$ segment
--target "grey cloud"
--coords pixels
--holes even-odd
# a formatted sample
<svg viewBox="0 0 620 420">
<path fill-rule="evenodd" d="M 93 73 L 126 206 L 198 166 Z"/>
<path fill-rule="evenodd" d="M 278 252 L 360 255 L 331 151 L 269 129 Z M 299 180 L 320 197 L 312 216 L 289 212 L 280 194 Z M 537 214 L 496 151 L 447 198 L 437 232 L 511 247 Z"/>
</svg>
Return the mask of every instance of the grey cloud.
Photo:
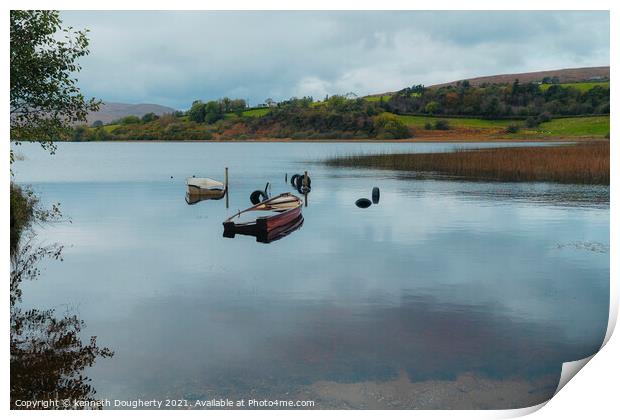
<svg viewBox="0 0 620 420">
<path fill-rule="evenodd" d="M 158 103 L 184 109 L 196 98 L 209 99 L 227 95 L 247 98 L 254 104 L 270 97 L 281 99 L 293 96 L 311 95 L 316 97 L 352 91 L 360 95 L 395 90 L 415 83 L 432 84 L 460 78 L 501 73 L 609 64 L 609 16 L 608 12 L 560 11 L 538 12 L 443 12 L 409 11 L 387 12 L 160 12 L 138 11 L 133 12 L 67 11 L 62 14 L 67 25 L 90 28 L 91 54 L 82 60 L 83 69 L 79 76 L 80 85 L 86 94 L 112 101 Z"/>
</svg>

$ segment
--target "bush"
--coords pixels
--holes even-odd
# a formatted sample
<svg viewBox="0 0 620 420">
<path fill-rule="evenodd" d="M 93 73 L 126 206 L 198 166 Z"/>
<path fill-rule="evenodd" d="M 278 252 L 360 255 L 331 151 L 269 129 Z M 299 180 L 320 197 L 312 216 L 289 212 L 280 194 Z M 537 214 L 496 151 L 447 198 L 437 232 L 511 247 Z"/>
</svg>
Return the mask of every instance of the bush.
<svg viewBox="0 0 620 420">
<path fill-rule="evenodd" d="M 118 120 L 118 124 L 125 125 L 134 124 L 138 124 L 142 121 L 141 120 L 139 117 L 131 115 L 129 115 Z"/>
<path fill-rule="evenodd" d="M 528 117 L 526 120 L 526 124 L 525 122 L 526 127 L 531 128 L 535 128 L 539 126 L 539 121 L 537 117 Z"/>
<path fill-rule="evenodd" d="M 31 225 L 33 218 L 37 202 L 36 197 L 29 191 L 24 191 L 18 186 L 11 182 L 10 187 L 10 249 L 11 255 L 16 250 L 23 231 Z"/>
<path fill-rule="evenodd" d="M 520 128 L 517 124 L 511 124 L 506 128 L 506 132 L 509 133 L 513 134 L 519 132 Z"/>
<path fill-rule="evenodd" d="M 396 116 L 385 113 L 374 118 L 374 126 L 378 138 L 385 139 L 396 139 L 407 138 L 411 136 L 411 132 L 408 126 L 401 121 Z"/>
<path fill-rule="evenodd" d="M 84 141 L 86 138 L 89 131 L 87 127 L 82 125 L 80 126 L 74 127 L 72 136 L 72 140 L 75 141 Z"/>
<path fill-rule="evenodd" d="M 151 122 L 159 118 L 160 117 L 152 112 L 146 114 L 145 114 L 144 114 L 141 119 L 142 122 L 145 123 Z"/>
<path fill-rule="evenodd" d="M 433 126 L 431 122 L 427 122 L 424 124 L 424 128 L 427 130 L 432 130 L 433 128 Z"/>
<path fill-rule="evenodd" d="M 437 130 L 449 130 L 450 128 L 449 122 L 446 120 L 437 120 L 435 123 L 434 128 Z"/>
<path fill-rule="evenodd" d="M 537 118 L 540 124 L 541 123 L 548 122 L 552 119 L 549 113 L 544 112 L 540 114 L 539 114 Z"/>
</svg>

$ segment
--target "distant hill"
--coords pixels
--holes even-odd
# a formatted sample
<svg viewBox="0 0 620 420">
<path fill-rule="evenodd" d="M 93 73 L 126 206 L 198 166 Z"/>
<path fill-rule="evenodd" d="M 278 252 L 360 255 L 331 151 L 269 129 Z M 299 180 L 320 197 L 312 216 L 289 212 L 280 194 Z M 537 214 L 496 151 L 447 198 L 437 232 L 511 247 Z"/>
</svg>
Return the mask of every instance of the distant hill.
<svg viewBox="0 0 620 420">
<path fill-rule="evenodd" d="M 460 80 L 468 80 L 472 86 L 477 86 L 485 83 L 496 84 L 512 83 L 516 78 L 522 83 L 541 81 L 544 77 L 557 77 L 560 83 L 570 83 L 605 79 L 609 81 L 610 75 L 610 67 L 591 67 L 564 69 L 532 72 L 523 73 L 507 74 L 479 77 Z M 437 84 L 429 87 L 440 87 L 458 83 L 457 81 L 447 83 Z"/>
<path fill-rule="evenodd" d="M 108 102 L 101 105 L 100 110 L 97 112 L 90 113 L 87 118 L 88 124 L 91 124 L 95 121 L 99 120 L 106 124 L 123 117 L 131 115 L 140 117 L 147 113 L 154 112 L 157 116 L 176 111 L 172 108 L 155 104 L 132 104 Z"/>
</svg>

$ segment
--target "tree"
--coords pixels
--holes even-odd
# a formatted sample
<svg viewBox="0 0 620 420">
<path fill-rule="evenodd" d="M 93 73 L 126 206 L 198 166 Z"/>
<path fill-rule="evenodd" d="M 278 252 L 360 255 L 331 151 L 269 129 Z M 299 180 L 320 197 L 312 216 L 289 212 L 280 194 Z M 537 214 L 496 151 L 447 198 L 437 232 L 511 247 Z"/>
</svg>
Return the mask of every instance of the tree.
<svg viewBox="0 0 620 420">
<path fill-rule="evenodd" d="M 425 112 L 429 114 L 429 115 L 433 115 L 435 113 L 439 110 L 439 103 L 435 101 L 430 101 L 425 107 Z"/>
<path fill-rule="evenodd" d="M 91 126 L 92 128 L 96 128 L 101 127 L 104 125 L 102 121 L 101 120 L 97 120 L 93 122 Z"/>
<path fill-rule="evenodd" d="M 231 99 L 227 97 L 225 97 L 220 100 L 220 104 L 221 104 L 223 109 L 222 110 L 223 113 L 231 112 Z"/>
<path fill-rule="evenodd" d="M 145 123 L 151 122 L 155 120 L 159 119 L 159 116 L 152 112 L 149 112 L 151 113 L 144 114 L 141 119 L 142 122 Z"/>
<path fill-rule="evenodd" d="M 243 99 L 232 99 L 230 103 L 231 110 L 230 111 L 237 113 L 242 112 L 245 108 L 246 110 L 246 101 Z"/>
<path fill-rule="evenodd" d="M 203 109 L 205 113 L 204 120 L 206 123 L 211 124 L 223 118 L 222 107 L 221 103 L 217 101 L 209 101 L 204 105 Z"/>
<path fill-rule="evenodd" d="M 408 126 L 403 123 L 394 116 L 386 113 L 384 113 L 374 118 L 374 127 L 377 133 L 377 138 L 388 139 L 394 139 L 407 138 L 411 136 L 411 132 Z"/>
<path fill-rule="evenodd" d="M 499 115 L 501 111 L 500 106 L 500 102 L 498 98 L 496 97 L 490 97 L 485 100 L 482 111 L 485 116 L 495 116 Z"/>
<path fill-rule="evenodd" d="M 54 140 L 69 138 L 73 124 L 85 121 L 89 112 L 97 111 L 101 102 L 91 98 L 87 100 L 79 90 L 75 76 L 82 68 L 76 61 L 89 53 L 88 45 L 87 30 L 75 31 L 71 28 L 63 28 L 59 12 L 46 10 L 11 10 L 10 15 L 10 139 L 17 143 L 24 141 L 38 141 L 46 149 L 54 153 Z M 15 160 L 11 149 L 11 163 Z"/>
<path fill-rule="evenodd" d="M 47 257 L 59 259 L 61 247 L 34 247 L 30 236 L 20 244 L 20 239 L 33 223 L 46 221 L 50 215 L 60 214 L 56 204 L 50 212 L 38 208 L 36 195 L 24 191 L 11 182 L 10 197 L 11 234 L 10 311 L 10 394 L 11 408 L 20 408 L 16 401 L 39 400 L 93 401 L 95 391 L 83 371 L 92 365 L 98 357 L 111 357 L 114 353 L 106 348 L 98 348 L 95 336 L 86 345 L 81 342 L 83 322 L 75 316 L 54 317 L 54 310 L 25 309 L 21 304 L 21 283 L 25 280 L 34 280 L 40 272 L 36 262 Z M 97 110 L 100 102 L 93 99 L 86 100 L 77 87 L 74 75 L 81 70 L 75 60 L 89 53 L 86 31 L 75 31 L 71 28 L 63 28 L 58 11 L 11 10 L 10 15 L 10 139 L 17 143 L 24 141 L 36 141 L 53 154 L 55 140 L 69 138 L 76 123 L 85 122 L 89 112 Z M 14 155 L 11 149 L 10 157 L 13 164 Z"/>
<path fill-rule="evenodd" d="M 201 101 L 198 100 L 193 102 L 192 106 L 188 112 L 188 116 L 190 120 L 199 123 L 203 123 L 205 120 L 205 104 Z"/>
</svg>

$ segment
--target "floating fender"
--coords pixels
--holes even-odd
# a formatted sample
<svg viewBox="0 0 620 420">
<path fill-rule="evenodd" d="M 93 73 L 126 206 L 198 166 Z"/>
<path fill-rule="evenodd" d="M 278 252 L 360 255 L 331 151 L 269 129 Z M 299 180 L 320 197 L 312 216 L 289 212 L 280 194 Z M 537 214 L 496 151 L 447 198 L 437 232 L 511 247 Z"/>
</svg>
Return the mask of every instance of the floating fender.
<svg viewBox="0 0 620 420">
<path fill-rule="evenodd" d="M 295 174 L 291 176 L 290 180 L 291 186 L 296 187 L 297 184 L 296 183 L 297 178 L 301 176 L 299 174 Z"/>
<path fill-rule="evenodd" d="M 372 205 L 371 200 L 370 200 L 366 198 L 361 198 L 357 200 L 356 199 L 355 205 L 360 208 L 367 208 Z"/>
<path fill-rule="evenodd" d="M 303 183 L 304 175 L 298 175 L 298 178 L 297 176 L 295 186 L 299 192 L 300 191 L 301 191 L 304 186 Z M 311 180 L 309 176 L 307 178 L 307 190 L 309 191 L 311 188 Z"/>
<path fill-rule="evenodd" d="M 251 193 L 250 198 L 251 203 L 255 205 L 267 199 L 267 196 L 265 192 L 266 191 L 256 190 Z"/>
<path fill-rule="evenodd" d="M 373 187 L 372 192 L 372 202 L 373 204 L 377 204 L 379 203 L 380 195 L 380 191 L 378 187 Z"/>
</svg>

